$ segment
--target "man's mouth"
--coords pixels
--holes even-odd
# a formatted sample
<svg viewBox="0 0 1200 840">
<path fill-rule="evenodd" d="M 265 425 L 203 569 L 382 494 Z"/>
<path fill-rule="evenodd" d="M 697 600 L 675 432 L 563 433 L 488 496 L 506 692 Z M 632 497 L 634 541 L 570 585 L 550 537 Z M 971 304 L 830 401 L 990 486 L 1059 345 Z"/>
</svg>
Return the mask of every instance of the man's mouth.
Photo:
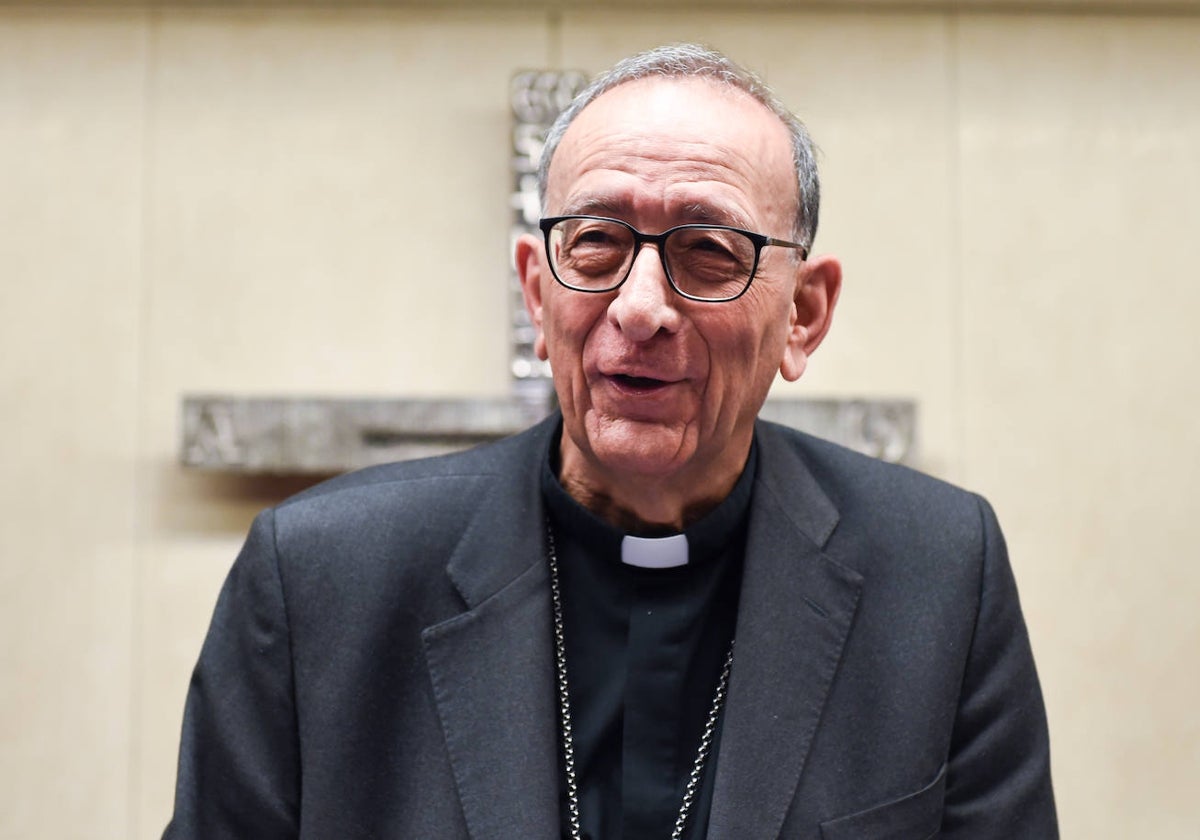
<svg viewBox="0 0 1200 840">
<path fill-rule="evenodd" d="M 634 376 L 623 374 L 614 374 L 610 378 L 619 385 L 624 388 L 635 390 L 651 390 L 666 386 L 671 383 L 664 380 L 648 377 Z"/>
</svg>

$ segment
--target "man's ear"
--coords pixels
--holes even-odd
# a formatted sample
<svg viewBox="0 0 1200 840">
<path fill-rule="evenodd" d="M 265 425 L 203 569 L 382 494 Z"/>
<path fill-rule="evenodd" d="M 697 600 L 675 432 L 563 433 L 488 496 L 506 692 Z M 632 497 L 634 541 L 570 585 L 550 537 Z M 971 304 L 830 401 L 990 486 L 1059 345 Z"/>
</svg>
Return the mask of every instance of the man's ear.
<svg viewBox="0 0 1200 840">
<path fill-rule="evenodd" d="M 841 288 L 842 271 L 839 261 L 831 256 L 823 255 L 804 262 L 800 268 L 790 318 L 790 327 L 780 371 L 786 381 L 796 381 L 806 369 L 808 358 L 820 344 L 828 331 Z"/>
<path fill-rule="evenodd" d="M 531 234 L 523 234 L 517 240 L 515 248 L 515 264 L 522 290 L 524 303 L 535 331 L 534 349 L 538 358 L 544 361 L 548 358 L 543 322 L 542 280 L 546 270 L 542 242 Z"/>
</svg>

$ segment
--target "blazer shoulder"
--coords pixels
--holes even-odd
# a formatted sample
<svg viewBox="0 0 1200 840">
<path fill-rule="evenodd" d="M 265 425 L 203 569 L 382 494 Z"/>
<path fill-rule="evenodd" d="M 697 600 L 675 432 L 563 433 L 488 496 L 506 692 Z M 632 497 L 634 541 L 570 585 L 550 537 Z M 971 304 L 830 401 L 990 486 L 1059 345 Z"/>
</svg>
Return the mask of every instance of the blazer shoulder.
<svg viewBox="0 0 1200 840">
<path fill-rule="evenodd" d="M 789 427 L 760 420 L 758 429 L 760 439 L 774 460 L 776 450 L 783 449 L 795 456 L 839 509 L 866 503 L 877 505 L 886 501 L 889 506 L 906 501 L 910 506 L 935 510 L 953 509 L 976 510 L 982 500 L 977 494 L 908 466 L 887 462 Z"/>
<path fill-rule="evenodd" d="M 828 523 L 828 527 L 809 526 L 807 532 L 833 541 L 836 553 L 854 556 L 847 564 L 859 570 L 898 555 L 906 555 L 908 563 L 945 562 L 946 556 L 970 565 L 979 560 L 986 545 L 1000 533 L 995 515 L 987 501 L 977 494 L 905 466 L 888 463 L 792 429 L 772 424 L 763 424 L 758 428 L 764 456 L 760 462 L 765 482 L 798 521 Z M 824 506 L 833 514 L 814 514 Z"/>
<path fill-rule="evenodd" d="M 456 584 L 465 593 L 494 592 L 518 574 L 537 552 L 503 548 L 532 532 L 527 523 L 537 521 L 539 471 L 555 427 L 553 418 L 510 438 L 452 455 L 367 468 L 325 482 L 288 499 L 260 516 L 262 538 L 257 543 L 268 550 L 291 604 L 326 604 L 334 597 L 346 597 L 354 610 L 381 609 L 401 598 L 408 604 L 419 604 L 427 623 L 444 618 L 460 605 L 450 585 L 455 558 L 479 557 L 484 569 Z M 296 614 L 311 618 L 316 613 L 297 607 Z M 392 592 L 392 601 L 376 595 Z"/>
<path fill-rule="evenodd" d="M 415 534 L 442 534 L 438 542 L 450 539 L 484 502 L 527 495 L 528 487 L 536 485 L 537 473 L 556 426 L 554 417 L 516 435 L 455 454 L 369 467 L 327 480 L 281 502 L 273 510 L 276 538 L 279 545 L 358 545 L 404 533 L 411 546 Z"/>
<path fill-rule="evenodd" d="M 508 476 L 537 466 L 544 455 L 555 426 L 555 416 L 515 435 L 455 453 L 406 461 L 393 462 L 362 468 L 324 481 L 285 500 L 277 506 L 277 512 L 291 508 L 336 503 L 342 500 L 361 500 L 362 496 L 374 492 L 403 492 L 404 484 L 424 484 L 421 493 L 428 493 L 430 488 L 440 483 L 451 489 L 457 484 L 468 484 L 477 479 L 498 476 Z"/>
</svg>

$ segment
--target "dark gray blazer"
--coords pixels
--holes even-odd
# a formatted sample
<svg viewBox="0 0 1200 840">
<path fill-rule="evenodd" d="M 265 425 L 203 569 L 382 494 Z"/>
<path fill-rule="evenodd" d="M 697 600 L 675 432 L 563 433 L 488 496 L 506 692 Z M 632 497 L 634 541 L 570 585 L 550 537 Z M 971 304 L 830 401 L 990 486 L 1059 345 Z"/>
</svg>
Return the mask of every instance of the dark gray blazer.
<svg viewBox="0 0 1200 840">
<path fill-rule="evenodd" d="M 185 711 L 174 818 L 164 836 L 173 840 L 411 838 L 498 840 L 558 837 L 559 761 L 549 594 L 538 471 L 557 423 L 553 418 L 516 437 L 457 456 L 370 468 L 316 487 L 259 515 L 219 597 L 212 624 L 193 677 Z M 1037 840 L 1057 837 L 1043 704 L 1004 543 L 992 512 L 983 499 L 903 468 L 889 466 L 782 427 L 759 422 L 760 467 L 753 495 L 733 668 L 719 753 L 709 835 L 712 840 L 882 840 Z"/>
</svg>

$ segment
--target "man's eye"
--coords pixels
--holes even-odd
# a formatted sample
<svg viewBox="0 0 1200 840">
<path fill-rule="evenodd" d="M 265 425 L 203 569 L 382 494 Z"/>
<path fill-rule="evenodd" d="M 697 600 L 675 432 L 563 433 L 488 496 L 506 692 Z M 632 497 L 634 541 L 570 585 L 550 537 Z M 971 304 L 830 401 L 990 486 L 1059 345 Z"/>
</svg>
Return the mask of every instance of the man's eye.
<svg viewBox="0 0 1200 840">
<path fill-rule="evenodd" d="M 714 237 L 703 237 L 697 239 L 689 245 L 690 248 L 698 253 L 705 253 L 714 257 L 724 257 L 733 258 L 733 253 L 726 243 Z"/>
<path fill-rule="evenodd" d="M 578 231 L 570 240 L 570 247 L 616 247 L 617 243 L 611 231 L 601 228 L 589 228 Z"/>
<path fill-rule="evenodd" d="M 703 234 L 686 237 L 679 244 L 679 255 L 686 259 L 691 260 L 703 261 L 710 264 L 726 263 L 735 264 L 742 258 L 729 238 L 718 234 Z"/>
</svg>

